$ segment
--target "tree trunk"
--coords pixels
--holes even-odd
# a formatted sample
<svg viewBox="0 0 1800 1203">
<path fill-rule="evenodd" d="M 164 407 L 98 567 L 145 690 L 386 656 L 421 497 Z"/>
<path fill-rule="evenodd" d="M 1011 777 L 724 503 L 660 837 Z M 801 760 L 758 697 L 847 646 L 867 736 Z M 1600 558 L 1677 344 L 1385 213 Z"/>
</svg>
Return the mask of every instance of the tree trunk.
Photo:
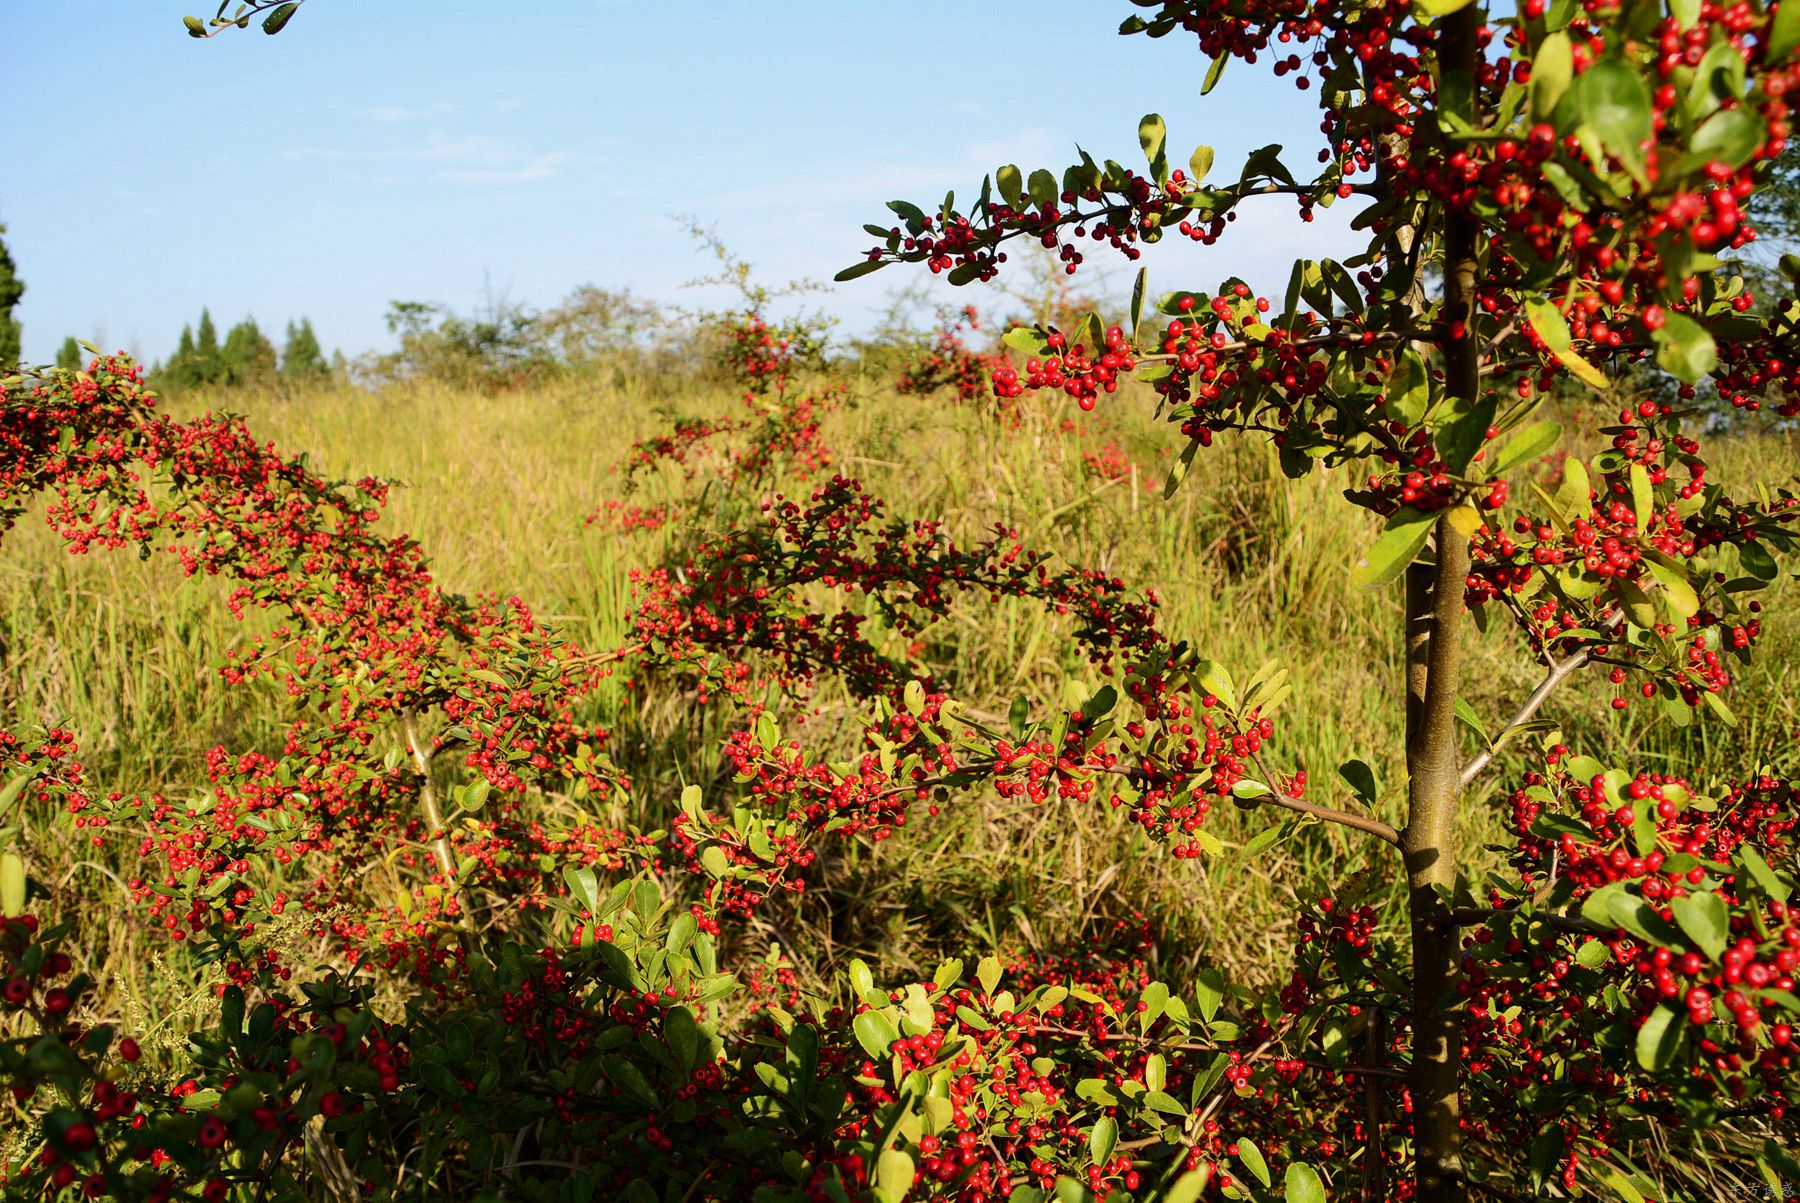
<svg viewBox="0 0 1800 1203">
<path fill-rule="evenodd" d="M 1469 540 L 1441 516 L 1435 530 L 1435 565 L 1411 567 L 1406 586 L 1408 823 L 1401 837 L 1409 885 L 1409 908 L 1414 961 L 1412 1062 L 1409 1081 L 1413 1115 L 1417 1203 L 1449 1203 L 1463 1199 L 1459 1084 L 1462 1056 L 1458 934 L 1449 919 L 1458 868 L 1454 828 L 1460 788 L 1460 762 L 1455 728 L 1465 583 L 1470 563 Z M 1445 252 L 1444 301 L 1440 324 L 1447 394 L 1465 410 L 1475 408 L 1481 387 L 1474 322 L 1478 270 L 1476 218 L 1446 204 L 1442 229 Z M 1472 73 L 1478 58 L 1477 36 L 1483 17 L 1480 5 L 1470 5 L 1442 20 L 1437 79 L 1459 72 Z M 1474 112 L 1458 114 L 1473 123 Z"/>
<path fill-rule="evenodd" d="M 1457 989 L 1459 971 L 1457 931 L 1447 922 L 1457 871 L 1454 825 L 1461 778 L 1454 714 L 1460 654 L 1457 639 L 1469 560 L 1468 542 L 1444 519 L 1439 519 L 1435 568 L 1416 565 L 1407 579 L 1409 814 L 1401 842 L 1407 871 L 1414 968 L 1411 1094 L 1418 1201 L 1432 1203 L 1461 1199 L 1460 1116 L 1461 1017 Z"/>
</svg>

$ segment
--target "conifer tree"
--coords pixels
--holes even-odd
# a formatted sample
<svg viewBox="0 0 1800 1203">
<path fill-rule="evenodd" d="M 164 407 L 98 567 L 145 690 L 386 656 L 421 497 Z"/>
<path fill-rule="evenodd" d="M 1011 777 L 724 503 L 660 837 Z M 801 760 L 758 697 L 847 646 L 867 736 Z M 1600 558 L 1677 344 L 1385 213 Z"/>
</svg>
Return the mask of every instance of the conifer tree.
<svg viewBox="0 0 1800 1203">
<path fill-rule="evenodd" d="M 0 237 L 0 368 L 10 367 L 21 360 L 22 328 L 11 312 L 25 293 L 25 284 L 17 277 L 16 266 L 4 241 Z M 0 224 L 0 235 L 4 235 L 7 226 Z"/>
<path fill-rule="evenodd" d="M 200 382 L 196 368 L 196 348 L 192 326 L 184 326 L 176 349 L 159 375 L 164 386 L 177 388 L 192 387 Z"/>
<path fill-rule="evenodd" d="M 290 321 L 287 327 L 285 343 L 281 359 L 280 374 L 287 379 L 301 379 L 325 374 L 329 369 L 309 319 L 302 318 L 298 323 Z"/>
<path fill-rule="evenodd" d="M 215 383 L 223 376 L 223 366 L 214 323 L 208 309 L 203 309 L 197 330 L 196 339 L 192 360 L 197 383 Z"/>
<path fill-rule="evenodd" d="M 71 336 L 66 338 L 58 351 L 55 362 L 58 368 L 77 371 L 82 367 L 83 361 L 82 351 L 76 339 Z"/>
<path fill-rule="evenodd" d="M 229 331 L 219 356 L 220 368 L 218 378 L 221 382 L 236 386 L 270 378 L 276 371 L 276 354 L 274 346 L 260 330 L 253 318 L 247 318 Z"/>
</svg>

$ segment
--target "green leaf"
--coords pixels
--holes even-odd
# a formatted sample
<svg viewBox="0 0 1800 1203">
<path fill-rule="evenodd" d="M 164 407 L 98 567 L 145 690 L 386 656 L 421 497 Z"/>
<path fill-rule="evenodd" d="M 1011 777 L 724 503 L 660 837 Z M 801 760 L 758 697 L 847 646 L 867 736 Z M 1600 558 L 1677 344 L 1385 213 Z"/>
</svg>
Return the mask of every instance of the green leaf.
<svg viewBox="0 0 1800 1203">
<path fill-rule="evenodd" d="M 1616 1167 L 1602 1162 L 1595 1171 L 1597 1179 L 1622 1203 L 1646 1203 L 1645 1197 L 1634 1182 Z"/>
<path fill-rule="evenodd" d="M 1050 349 L 1046 336 L 1035 328 L 1020 326 L 1007 331 L 1002 337 L 1002 341 L 1007 347 L 1029 356 L 1042 356 Z"/>
<path fill-rule="evenodd" d="M 886 266 L 886 260 L 870 260 L 866 259 L 836 273 L 832 279 L 836 282 L 847 282 L 872 273 Z"/>
<path fill-rule="evenodd" d="M 1185 1116 L 1188 1110 L 1177 1099 L 1163 1091 L 1152 1089 L 1143 1094 L 1143 1102 L 1151 1110 L 1174 1116 Z"/>
<path fill-rule="evenodd" d="M 1529 324 L 1555 358 L 1585 383 L 1597 389 L 1605 389 L 1608 380 L 1599 370 L 1572 351 L 1572 337 L 1565 319 L 1552 303 L 1541 298 L 1528 298 L 1525 304 Z"/>
<path fill-rule="evenodd" d="M 983 992 L 992 996 L 1001 979 L 1003 971 L 998 959 L 991 954 L 982 958 L 978 963 L 976 975 Z"/>
<path fill-rule="evenodd" d="M 1638 1031 L 1635 1044 L 1636 1059 L 1643 1068 L 1652 1072 L 1658 1072 L 1667 1068 L 1674 1062 L 1684 1034 L 1685 1018 L 1673 1005 L 1663 1004 L 1652 1012 Z"/>
<path fill-rule="evenodd" d="M 1039 208 L 1046 208 L 1056 203 L 1061 192 L 1054 177 L 1048 170 L 1036 169 L 1029 175 L 1028 190 L 1031 201 Z"/>
<path fill-rule="evenodd" d="M 1221 75 L 1229 55 L 1222 53 L 1210 61 L 1203 83 L 1201 95 L 1208 95 L 1216 85 Z"/>
<path fill-rule="evenodd" d="M 596 873 L 590 868 L 572 868 L 565 868 L 563 875 L 571 893 L 591 915 L 599 910 Z"/>
<path fill-rule="evenodd" d="M 1238 704 L 1238 691 L 1230 673 L 1224 665 L 1212 660 L 1203 660 L 1196 667 L 1196 676 L 1203 689 L 1219 699 L 1228 710 L 1236 711 Z"/>
<path fill-rule="evenodd" d="M 710 875 L 716 878 L 723 878 L 729 874 L 729 860 L 723 849 L 716 845 L 708 845 L 702 851 L 700 858 L 702 866 Z"/>
<path fill-rule="evenodd" d="M 1271 1176 L 1265 1159 L 1255 1143 L 1247 1138 L 1239 1138 L 1236 1142 L 1238 1160 L 1266 1187 L 1271 1184 Z"/>
<path fill-rule="evenodd" d="M 1712 335 L 1706 328 L 1684 314 L 1669 313 L 1663 326 L 1652 334 L 1657 347 L 1657 361 L 1659 366 L 1685 383 L 1696 383 L 1713 370 L 1717 363 L 1717 347 Z"/>
<path fill-rule="evenodd" d="M 1787 881 L 1772 868 L 1758 850 L 1747 843 L 1738 848 L 1737 856 L 1743 863 L 1751 876 L 1771 899 L 1785 903 L 1789 898 L 1792 888 Z"/>
<path fill-rule="evenodd" d="M 1787 0 L 1776 5 L 1767 30 L 1764 57 L 1765 68 L 1777 66 L 1800 44 L 1800 5 Z"/>
<path fill-rule="evenodd" d="M 1002 198 L 1010 209 L 1017 211 L 1023 208 L 1025 197 L 1023 177 L 1021 171 L 1016 165 L 1008 164 L 997 169 L 995 179 Z"/>
<path fill-rule="evenodd" d="M 1356 797 L 1368 804 L 1372 805 L 1376 802 L 1378 795 L 1377 781 L 1372 770 L 1363 760 L 1354 759 L 1341 766 L 1338 771 L 1340 777 L 1352 790 Z"/>
<path fill-rule="evenodd" d="M 1493 742 L 1479 714 L 1460 692 L 1454 699 L 1453 710 L 1456 719 L 1462 722 L 1485 745 L 1489 745 Z"/>
<path fill-rule="evenodd" d="M 1112 712 L 1117 703 L 1118 696 L 1117 689 L 1111 685 L 1104 685 L 1090 698 L 1083 703 L 1080 709 L 1082 716 L 1091 722 L 1099 720 Z"/>
<path fill-rule="evenodd" d="M 1347 313 L 1358 314 L 1363 313 L 1365 298 L 1346 268 L 1335 260 L 1327 259 L 1320 262 L 1320 269 L 1327 285 L 1336 297 L 1343 302 Z"/>
<path fill-rule="evenodd" d="M 1118 1130 L 1116 1121 L 1109 1117 L 1102 1117 L 1095 1121 L 1089 1140 L 1089 1151 L 1091 1163 L 1095 1165 L 1104 1165 L 1110 1158 L 1117 1144 Z"/>
<path fill-rule="evenodd" d="M 1653 509 L 1654 497 L 1647 470 L 1641 462 L 1633 462 L 1630 466 L 1628 473 L 1633 505 L 1633 510 L 1638 532 L 1640 536 L 1646 531 Z"/>
<path fill-rule="evenodd" d="M 1184 479 L 1201 444 L 1199 438 L 1192 438 L 1172 466 L 1164 487 L 1163 494 L 1165 499 L 1172 497 Z"/>
<path fill-rule="evenodd" d="M 1195 149 L 1189 160 L 1189 181 L 1196 186 L 1203 182 L 1213 165 L 1215 154 L 1212 147 L 1202 144 Z"/>
<path fill-rule="evenodd" d="M 1650 93 L 1640 73 L 1619 58 L 1606 58 L 1580 75 L 1577 86 L 1582 117 L 1607 151 L 1642 181 L 1644 156 L 1643 146 L 1653 135 L 1653 113 Z"/>
<path fill-rule="evenodd" d="M 1718 694 L 1710 691 L 1703 691 L 1701 695 L 1703 702 L 1724 722 L 1730 726 L 1735 726 L 1737 722 L 1735 714 L 1729 706 Z"/>
<path fill-rule="evenodd" d="M 298 0 L 291 0 L 274 9 L 262 23 L 263 32 L 268 35 L 279 34 L 300 6 Z"/>
<path fill-rule="evenodd" d="M 1195 996 L 1203 1021 L 1210 1023 L 1216 1015 L 1225 993 L 1225 983 L 1222 973 L 1216 969 L 1208 967 L 1199 970 L 1196 976 Z"/>
<path fill-rule="evenodd" d="M 1561 1127 L 1551 1124 L 1533 1138 L 1529 1146 L 1529 1161 L 1533 1194 L 1540 1197 L 1544 1186 L 1561 1163 L 1565 1145 L 1565 1138 Z"/>
<path fill-rule="evenodd" d="M 1692 617 L 1700 611 L 1700 601 L 1698 595 L 1682 569 L 1677 566 L 1663 563 L 1658 560 L 1646 557 L 1643 562 L 1647 565 L 1652 575 L 1663 587 L 1663 596 L 1674 616 L 1680 619 Z"/>
<path fill-rule="evenodd" d="M 1268 849 L 1289 833 L 1287 823 L 1280 823 L 1265 829 L 1247 841 L 1242 850 L 1242 858 L 1249 859 Z"/>
<path fill-rule="evenodd" d="M 1561 425 L 1550 421 L 1541 421 L 1526 427 L 1513 436 L 1499 452 L 1489 470 L 1491 476 L 1498 477 L 1520 465 L 1543 456 L 1555 447 L 1562 434 Z"/>
<path fill-rule="evenodd" d="M 1431 398 L 1431 381 L 1423 359 L 1418 352 L 1409 347 L 1402 350 L 1398 355 L 1385 392 L 1385 407 L 1389 416 L 1410 428 L 1416 427 L 1429 409 Z"/>
<path fill-rule="evenodd" d="M 885 1059 L 892 1055 L 892 1045 L 901 1038 L 898 1030 L 884 1011 L 871 1009 L 856 1016 L 853 1022 L 853 1032 L 858 1042 L 870 1056 L 878 1061 Z"/>
<path fill-rule="evenodd" d="M 1739 562 L 1744 571 L 1751 576 L 1763 581 L 1773 581 L 1780 571 L 1774 558 L 1760 543 L 1746 542 L 1737 545 Z M 5 813 L 5 798 L 0 796 L 0 816 Z"/>
<path fill-rule="evenodd" d="M 1412 507 L 1404 507 L 1389 519 L 1383 532 L 1353 572 L 1353 579 L 1365 588 L 1379 588 L 1395 580 L 1417 556 L 1429 538 L 1437 517 L 1435 513 L 1422 512 Z"/>
<path fill-rule="evenodd" d="M 0 853 L 0 917 L 16 917 L 23 914 L 26 896 L 26 878 L 23 861 L 15 852 Z"/>
<path fill-rule="evenodd" d="M 890 1148 L 881 1153 L 877 1161 L 875 1184 L 886 1198 L 897 1203 L 911 1191 L 915 1176 L 915 1167 L 912 1157 L 904 1150 Z"/>
<path fill-rule="evenodd" d="M 1761 1159 L 1767 1162 L 1780 1172 L 1788 1181 L 1789 1189 L 1796 1182 L 1800 1182 L 1800 1162 L 1785 1148 L 1774 1139 L 1768 1139 L 1761 1150 Z"/>
<path fill-rule="evenodd" d="M 1720 896 L 1710 891 L 1698 891 L 1669 901 L 1670 908 L 1676 922 L 1690 941 L 1714 962 L 1721 961 L 1729 939 L 1729 912 L 1726 904 Z"/>
<path fill-rule="evenodd" d="M 1690 143 L 1691 152 L 1708 162 L 1722 162 L 1735 169 L 1750 161 L 1762 146 L 1767 134 L 1763 119 L 1750 110 L 1739 108 L 1719 111 L 1706 120 L 1695 133 Z"/>
<path fill-rule="evenodd" d="M 1290 1163 L 1284 1175 L 1285 1197 L 1286 1203 L 1326 1203 L 1326 1196 L 1323 1183 L 1317 1171 L 1305 1163 Z"/>
<path fill-rule="evenodd" d="M 665 950 L 671 953 L 680 953 L 686 950 L 698 933 L 698 918 L 690 911 L 682 910 L 672 922 L 665 938 Z"/>
<path fill-rule="evenodd" d="M 1622 890 L 1606 899 L 1607 916 L 1613 924 L 1624 929 L 1637 938 L 1655 946 L 1672 947 L 1678 943 L 1681 934 L 1666 922 L 1654 908 L 1636 896 Z"/>
<path fill-rule="evenodd" d="M 1566 93 L 1573 79 L 1572 43 L 1566 31 L 1559 30 L 1546 36 L 1541 43 L 1533 60 L 1530 81 L 1531 110 L 1534 117 L 1541 121 L 1549 116 Z"/>
<path fill-rule="evenodd" d="M 925 215 L 923 210 L 913 203 L 902 200 L 888 201 L 888 208 L 902 218 L 906 224 L 909 231 L 916 234 L 924 228 Z"/>
<path fill-rule="evenodd" d="M 696 1067 L 703 1041 L 703 1034 L 693 1012 L 683 1005 L 668 1010 L 664 1020 L 664 1039 L 683 1071 L 690 1072 Z"/>
<path fill-rule="evenodd" d="M 1022 740 L 1029 729 L 1030 706 L 1028 700 L 1021 695 L 1014 698 L 1009 707 L 1008 718 L 1010 731 L 1015 741 Z"/>
<path fill-rule="evenodd" d="M 1493 423 L 1497 410 L 1497 399 L 1489 392 L 1476 399 L 1454 398 L 1446 418 L 1439 423 L 1433 438 L 1450 471 L 1460 473 L 1466 469 L 1487 438 L 1487 431 Z"/>
<path fill-rule="evenodd" d="M 1158 184 L 1166 181 L 1168 172 L 1166 157 L 1166 125 L 1159 114 L 1148 114 L 1141 119 L 1138 132 L 1141 146 Z"/>
<path fill-rule="evenodd" d="M 1210 1180 L 1210 1168 L 1201 1168 L 1184 1173 L 1171 1187 L 1164 1197 L 1164 1203 L 1196 1203 Z"/>
<path fill-rule="evenodd" d="M 27 785 L 35 776 L 34 771 L 28 771 L 13 777 L 0 792 L 0 821 L 4 819 Z"/>
<path fill-rule="evenodd" d="M 1587 517 L 1591 508 L 1591 482 L 1585 467 L 1578 457 L 1571 455 L 1563 460 L 1563 479 L 1553 500 L 1556 507 L 1568 521 Z"/>
</svg>

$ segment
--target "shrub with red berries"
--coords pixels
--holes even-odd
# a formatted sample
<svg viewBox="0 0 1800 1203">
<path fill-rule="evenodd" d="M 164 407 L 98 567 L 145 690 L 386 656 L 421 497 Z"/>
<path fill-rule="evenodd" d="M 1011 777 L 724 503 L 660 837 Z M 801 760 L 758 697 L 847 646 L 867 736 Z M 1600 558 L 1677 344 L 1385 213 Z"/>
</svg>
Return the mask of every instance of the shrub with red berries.
<svg viewBox="0 0 1800 1203">
<path fill-rule="evenodd" d="M 954 1201 L 1703 1198 L 1725 1177 L 1792 1193 L 1799 953 L 1795 786 L 1759 770 L 1725 783 L 1607 764 L 1570 749 L 1543 709 L 1570 676 L 1604 673 L 1617 710 L 1651 699 L 1661 722 L 1730 724 L 1734 671 L 1755 654 L 1800 504 L 1716 478 L 1704 403 L 1780 420 L 1800 412 L 1800 299 L 1758 309 L 1724 257 L 1754 240 L 1746 205 L 1791 134 L 1788 95 L 1800 81 L 1800 11 L 1781 3 L 1527 3 L 1141 0 L 1122 32 L 1194 41 L 1218 74 L 1260 61 L 1321 97 L 1319 170 L 1303 179 L 1274 145 L 1217 180 L 1209 147 L 1174 167 L 1160 117 L 1139 124 L 1142 169 L 1085 155 L 1063 172 L 1000 167 L 966 209 L 897 203 L 856 275 L 908 261 L 962 284 L 1006 271 L 1008 241 L 1032 238 L 1074 273 L 1092 246 L 1136 262 L 1167 234 L 1208 247 L 1246 205 L 1355 203 L 1366 242 L 1347 258 L 1297 262 L 1279 301 L 1239 281 L 1154 295 L 1142 273 L 1124 319 L 1014 328 L 985 363 L 952 328 L 910 381 L 967 392 L 979 367 L 1000 403 L 1049 388 L 1092 410 L 1151 393 L 1183 437 L 1168 488 L 1221 436 L 1267 439 L 1288 478 L 1326 471 L 1380 529 L 1349 576 L 1400 593 L 1391 670 L 1406 772 L 1385 787 L 1360 759 L 1322 781 L 1286 749 L 1283 704 L 1307 680 L 1293 657 L 1237 666 L 1163 628 L 1156 596 L 1102 570 L 1059 563 L 1008 524 L 963 541 L 932 515 L 897 516 L 832 464 L 820 420 L 845 398 L 814 322 L 777 323 L 743 267 L 721 254 L 747 305 L 715 331 L 748 416 L 685 420 L 626 454 L 628 473 L 673 466 L 696 489 L 657 509 L 610 508 L 623 527 L 682 523 L 665 561 L 641 568 L 617 646 L 586 647 L 517 598 L 446 592 L 416 542 L 381 525 L 386 483 L 326 479 L 229 418 L 166 416 L 124 357 L 0 385 L 0 520 L 38 511 L 74 556 L 129 549 L 219 586 L 245 637 L 217 668 L 218 689 L 266 691 L 289 717 L 278 741 L 209 750 L 199 779 L 147 797 L 97 783 L 66 728 L 0 731 L 0 1053 L 9 1197 L 134 1199 L 508 1197 L 544 1200 Z M 1294 885 L 1299 938 L 1264 984 L 1164 958 L 1147 921 L 1079 948 L 987 951 L 894 972 L 795 964 L 780 908 L 833 887 L 833 872 L 982 799 L 1044 814 L 1102 812 L 1171 873 L 1217 872 L 1330 823 L 1371 841 L 1366 870 Z M 97 1014 L 95 982 L 64 946 L 81 907 L 40 869 L 47 839 L 109 843 L 136 858 L 129 901 L 206 991 L 199 1019 L 170 1040 Z M 982 711 L 926 653 L 956 606 L 1000 602 L 1034 609 L 1085 665 L 1091 685 L 1061 708 Z M 620 736 L 592 699 L 614 673 L 637 699 L 652 680 L 719 755 L 680 765 L 680 798 L 647 798 L 611 758 Z M 1542 683 L 1490 729 L 1463 694 L 1461 646 L 1472 623 L 1516 632 Z M 1504 872 L 1470 876 L 1467 799 L 1499 761 L 1523 774 L 1494 804 L 1506 825 Z M 1226 808 L 1253 821 L 1248 839 L 1224 838 Z"/>
</svg>

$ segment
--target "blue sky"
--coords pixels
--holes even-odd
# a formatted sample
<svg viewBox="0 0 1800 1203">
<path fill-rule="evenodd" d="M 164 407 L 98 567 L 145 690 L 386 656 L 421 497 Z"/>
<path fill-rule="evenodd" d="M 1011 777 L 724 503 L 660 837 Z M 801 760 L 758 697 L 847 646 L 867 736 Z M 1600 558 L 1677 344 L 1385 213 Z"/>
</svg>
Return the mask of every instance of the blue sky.
<svg viewBox="0 0 1800 1203">
<path fill-rule="evenodd" d="M 1005 162 L 1061 169 L 1077 141 L 1097 156 L 1137 162 L 1137 118 L 1162 111 L 1178 161 L 1199 141 L 1214 145 L 1224 175 L 1253 147 L 1283 141 L 1293 169 L 1304 172 L 1319 144 L 1314 95 L 1237 63 L 1210 97 L 1198 95 L 1206 63 L 1190 40 L 1116 36 L 1126 2 L 947 3 L 546 0 L 529 6 L 467 0 L 310 0 L 279 37 L 238 30 L 204 43 L 185 37 L 179 19 L 206 0 L 15 0 L 0 7 L 0 41 L 12 50 L 0 86 L 0 222 L 29 290 L 20 309 L 27 361 L 46 361 L 67 334 L 160 359 L 204 305 L 223 326 L 249 313 L 274 334 L 292 316 L 309 315 L 325 345 L 354 354 L 388 345 L 382 316 L 390 299 L 429 300 L 472 309 L 488 291 L 540 307 L 587 282 L 693 306 L 718 297 L 681 287 L 710 264 L 671 215 L 692 213 L 771 280 L 829 276 L 868 248 L 862 222 L 885 220 L 887 199 L 934 200 L 952 187 L 971 197 L 985 172 Z M 1346 217 L 1342 206 L 1307 228 L 1272 200 L 1209 252 L 1165 243 L 1148 257 L 1153 288 L 1212 284 L 1232 273 L 1280 289 L 1293 256 L 1341 251 Z M 890 269 L 841 287 L 825 300 L 852 330 L 868 324 L 909 269 Z M 1090 263 L 1117 261 L 1096 247 Z"/>
</svg>

